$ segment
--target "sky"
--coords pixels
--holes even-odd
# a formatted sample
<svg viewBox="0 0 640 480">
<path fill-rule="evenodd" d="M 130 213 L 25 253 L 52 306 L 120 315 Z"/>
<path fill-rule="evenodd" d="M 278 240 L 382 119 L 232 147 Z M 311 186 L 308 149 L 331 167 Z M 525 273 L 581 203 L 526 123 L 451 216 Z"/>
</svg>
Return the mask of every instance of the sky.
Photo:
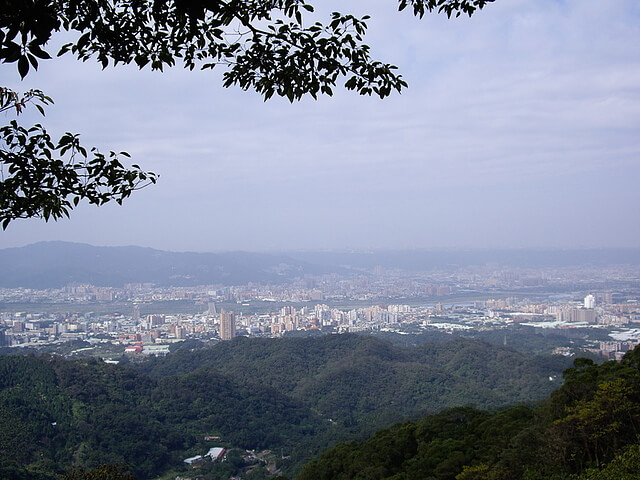
<svg viewBox="0 0 640 480">
<path fill-rule="evenodd" d="M 435 13 L 418 20 L 408 12 L 399 12 L 393 0 L 322 1 L 321 17 L 331 9 L 371 15 L 366 41 L 377 59 L 397 65 L 410 88 L 383 100 L 337 89 L 334 96 L 295 102 L 274 98 L 265 103 L 256 92 L 222 87 L 221 71 L 192 72 L 177 67 L 161 73 L 141 70 L 131 66 L 102 69 L 93 60 L 83 63 L 67 56 L 46 62 L 20 82 L 14 65 L 0 65 L 2 84 L 18 90 L 41 88 L 56 101 L 42 120 L 34 109 L 20 116 L 22 124 L 42 122 L 54 136 L 66 131 L 79 132 L 84 145 L 131 153 L 134 162 L 161 175 L 157 184 L 135 193 L 123 205 L 81 206 L 68 219 L 46 223 L 39 219 L 14 221 L 0 236 L 0 249 L 47 240 L 61 240 L 103 245 L 137 245 L 176 251 L 264 251 L 330 249 L 534 248 L 640 247 L 640 1 L 630 0 L 498 0 L 470 18 L 449 19 Z"/>
</svg>

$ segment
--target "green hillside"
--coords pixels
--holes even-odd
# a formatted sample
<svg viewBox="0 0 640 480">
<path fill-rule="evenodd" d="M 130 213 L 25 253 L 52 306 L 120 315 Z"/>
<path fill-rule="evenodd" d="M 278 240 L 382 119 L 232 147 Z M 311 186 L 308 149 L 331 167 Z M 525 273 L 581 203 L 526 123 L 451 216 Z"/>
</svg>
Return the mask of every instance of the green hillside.
<svg viewBox="0 0 640 480">
<path fill-rule="evenodd" d="M 102 464 L 129 464 L 138 479 L 156 478 L 169 472 L 186 471 L 182 459 L 206 452 L 212 445 L 204 436 L 221 436 L 220 445 L 229 448 L 277 451 L 277 468 L 292 477 L 301 465 L 340 441 L 361 440 L 381 428 L 457 405 L 495 410 L 524 402 L 529 404 L 548 395 L 560 380 L 549 381 L 563 369 L 565 360 L 548 357 L 531 357 L 474 340 L 463 340 L 406 347 L 368 336 L 332 335 L 312 338 L 272 339 L 239 339 L 193 350 L 183 349 L 162 358 L 126 365 L 109 365 L 94 359 L 70 361 L 50 356 L 0 356 L 0 478 L 54 478 L 74 467 L 92 468 Z M 198 471 L 203 479 L 217 479 L 229 474 L 212 468 Z M 242 470 L 241 454 L 235 461 Z"/>
<path fill-rule="evenodd" d="M 455 406 L 473 406 L 477 408 L 494 409 L 520 403 L 529 403 L 547 396 L 560 384 L 562 370 L 569 365 L 563 357 L 544 357 L 528 356 L 506 348 L 471 339 L 456 339 L 449 342 L 427 343 L 406 348 L 372 336 L 345 335 L 327 335 L 306 338 L 256 339 L 239 338 L 207 348 L 179 351 L 173 355 L 141 365 L 140 369 L 154 378 L 187 373 L 203 366 L 214 368 L 236 379 L 273 388 L 303 403 L 324 417 L 347 427 L 357 425 L 367 429 L 376 428 L 413 416 L 436 412 Z"/>
<path fill-rule="evenodd" d="M 293 447 L 307 438 L 322 434 L 328 423 L 287 397 L 269 388 L 243 385 L 219 373 L 204 369 L 185 375 L 155 381 L 131 369 L 95 361 L 73 362 L 57 358 L 11 357 L 3 356 L 0 360 L 0 478 L 20 478 L 19 473 L 51 475 L 64 472 L 72 467 L 93 467 L 103 464 L 128 464 L 139 478 L 152 478 L 181 463 L 184 458 L 205 451 L 210 446 L 202 440 L 204 435 L 219 434 L 227 445 L 249 449 Z"/>
<path fill-rule="evenodd" d="M 495 413 L 467 408 L 455 408 L 412 422 L 402 423 L 378 432 L 366 441 L 339 444 L 302 468 L 296 480 L 527 480 L 632 480 L 640 478 L 640 347 L 618 362 L 607 362 L 599 366 L 587 359 L 578 359 L 572 368 L 565 370 L 565 384 L 536 408 L 519 406 Z"/>
</svg>

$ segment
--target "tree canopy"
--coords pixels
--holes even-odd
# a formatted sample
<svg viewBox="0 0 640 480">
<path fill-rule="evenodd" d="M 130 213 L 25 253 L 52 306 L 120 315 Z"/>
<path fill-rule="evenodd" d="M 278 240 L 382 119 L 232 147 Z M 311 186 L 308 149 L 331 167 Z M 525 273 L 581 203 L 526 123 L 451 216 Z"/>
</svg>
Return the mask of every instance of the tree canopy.
<svg viewBox="0 0 640 480">
<path fill-rule="evenodd" d="M 164 358 L 125 359 L 117 366 L 88 357 L 65 361 L 61 356 L 33 355 L 22 349 L 0 350 L 0 464 L 0 478 L 36 478 L 54 480 L 54 472 L 62 473 L 74 467 L 67 479 L 97 478 L 88 475 L 101 464 L 131 465 L 132 473 L 141 478 L 169 477 L 168 472 L 185 465 L 182 459 L 203 453 L 214 446 L 252 450 L 269 450 L 279 453 L 279 466 L 284 474 L 293 474 L 302 464 L 337 442 L 363 438 L 393 423 L 447 407 L 473 402 L 479 407 L 499 407 L 546 397 L 554 386 L 547 378 L 560 372 L 566 359 L 530 358 L 499 346 L 468 340 L 400 347 L 374 337 L 349 334 L 299 338 L 263 339 L 237 338 L 229 342 L 184 345 Z M 207 480 L 232 477 L 233 470 L 224 476 L 205 476 L 201 469 L 198 476 Z M 212 444 L 205 436 L 221 437 L 221 444 Z M 75 351 L 81 345 L 67 346 Z"/>
<path fill-rule="evenodd" d="M 305 96 L 331 95 L 339 81 L 348 90 L 383 98 L 408 86 L 394 65 L 374 59 L 364 41 L 368 18 L 334 12 L 326 23 L 313 21 L 314 5 L 300 0 L 0 0 L 0 61 L 15 65 L 22 78 L 38 68 L 39 62 L 51 60 L 56 55 L 71 54 L 84 61 L 94 58 L 104 67 L 133 63 L 141 69 L 161 70 L 181 63 L 187 69 L 224 67 L 223 85 L 255 90 L 266 100 L 276 95 L 295 101 Z M 83 199 L 98 205 L 114 200 L 120 203 L 135 190 L 156 181 L 156 176 L 137 167 L 125 168 L 116 153 L 103 154 L 92 148 L 89 156 L 75 134 L 67 133 L 54 143 L 41 125 L 23 128 L 15 120 L 0 130 L 0 221 L 5 229 L 14 219 L 35 217 L 58 219 L 65 215 Z M 470 15 L 494 0 L 399 0 L 399 10 L 410 9 L 417 17 L 433 11 L 449 16 Z M 22 96 L 2 86 L 0 111 L 14 110 L 18 115 L 30 101 L 44 114 L 43 106 L 53 102 L 41 92 L 32 90 Z M 65 32 L 77 33 L 77 38 L 53 53 L 48 45 L 55 35 Z"/>
<path fill-rule="evenodd" d="M 587 359 L 576 359 L 573 367 L 564 371 L 565 383 L 536 408 L 518 406 L 494 413 L 459 407 L 425 417 L 415 422 L 406 422 L 378 432 L 363 442 L 340 443 L 302 468 L 296 480 L 352 479 L 356 480 L 394 480 L 419 478 L 443 480 L 547 480 L 631 480 L 639 478 L 640 448 L 638 441 L 638 428 L 640 424 L 640 372 L 638 368 L 640 348 L 636 347 L 619 362 L 611 361 L 598 365 Z"/>
</svg>

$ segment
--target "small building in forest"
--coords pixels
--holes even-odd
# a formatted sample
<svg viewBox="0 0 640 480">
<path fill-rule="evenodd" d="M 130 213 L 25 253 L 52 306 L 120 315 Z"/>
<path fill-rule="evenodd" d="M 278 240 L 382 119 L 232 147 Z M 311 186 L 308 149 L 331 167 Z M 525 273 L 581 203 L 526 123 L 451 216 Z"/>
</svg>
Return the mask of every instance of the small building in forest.
<svg viewBox="0 0 640 480">
<path fill-rule="evenodd" d="M 193 465 L 199 462 L 203 459 L 203 456 L 201 455 L 196 455 L 196 456 L 188 458 L 184 460 L 184 463 L 186 463 L 189 465 Z"/>
<path fill-rule="evenodd" d="M 226 452 L 227 451 L 223 448 L 219 447 L 213 447 L 215 448 L 210 448 L 210 449 L 206 455 L 210 457 L 212 461 L 214 461 L 222 459 L 222 458 Z"/>
</svg>

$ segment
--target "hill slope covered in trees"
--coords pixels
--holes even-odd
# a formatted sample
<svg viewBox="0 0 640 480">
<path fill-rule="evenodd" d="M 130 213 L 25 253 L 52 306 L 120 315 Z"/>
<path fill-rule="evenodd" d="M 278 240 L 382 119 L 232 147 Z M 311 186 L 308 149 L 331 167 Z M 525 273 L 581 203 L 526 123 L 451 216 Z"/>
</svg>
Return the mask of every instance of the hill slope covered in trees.
<svg viewBox="0 0 640 480">
<path fill-rule="evenodd" d="M 472 406 L 489 409 L 530 402 L 543 398 L 559 385 L 559 375 L 568 364 L 563 357 L 528 356 L 506 348 L 471 339 L 458 339 L 443 343 L 426 343 L 417 346 L 403 347 L 375 337 L 348 334 L 303 338 L 259 339 L 237 338 L 230 342 L 223 342 L 212 348 L 179 351 L 169 357 L 143 364 L 138 368 L 155 378 L 185 373 L 207 366 L 245 382 L 273 388 L 306 405 L 323 416 L 347 427 L 371 430 L 413 416 L 435 412 L 454 406 Z"/>
<path fill-rule="evenodd" d="M 139 479 L 153 478 L 181 465 L 185 457 L 205 452 L 210 445 L 203 440 L 206 435 L 220 436 L 225 447 L 278 450 L 291 456 L 279 462 L 285 473 L 293 475 L 300 465 L 337 442 L 364 438 L 377 429 L 450 406 L 472 404 L 481 408 L 497 408 L 542 398 L 554 387 L 548 377 L 562 370 L 562 360 L 524 355 L 470 339 L 406 348 L 373 337 L 347 335 L 299 339 L 239 339 L 193 350 L 183 349 L 166 357 L 130 365 L 111 365 L 95 360 L 67 361 L 59 357 L 0 356 L 0 453 L 3 478 L 46 478 L 76 466 L 93 467 L 103 463 L 131 465 Z"/>
<path fill-rule="evenodd" d="M 586 359 L 577 359 L 573 367 L 565 371 L 565 383 L 537 408 L 519 406 L 495 413 L 467 408 L 455 408 L 412 422 L 402 423 L 381 431 L 362 443 L 342 443 L 322 455 L 319 459 L 304 466 L 295 480 L 407 480 L 414 479 L 437 480 L 640 480 L 640 348 L 626 354 L 621 362 L 607 362 L 599 366 Z"/>
<path fill-rule="evenodd" d="M 1 478 L 38 478 L 58 478 L 53 475 L 75 467 L 94 467 L 101 464 L 128 464 L 139 478 L 154 478 L 173 466 L 180 465 L 187 456 L 205 452 L 211 445 L 203 441 L 204 435 L 220 435 L 225 444 L 248 449 L 290 447 L 321 433 L 328 428 L 327 422 L 290 398 L 266 387 L 244 385 L 224 375 L 206 368 L 188 374 L 155 381 L 131 369 L 95 361 L 74 362 L 48 357 L 37 358 L 0 356 L 0 456 L 2 460 Z"/>
</svg>

